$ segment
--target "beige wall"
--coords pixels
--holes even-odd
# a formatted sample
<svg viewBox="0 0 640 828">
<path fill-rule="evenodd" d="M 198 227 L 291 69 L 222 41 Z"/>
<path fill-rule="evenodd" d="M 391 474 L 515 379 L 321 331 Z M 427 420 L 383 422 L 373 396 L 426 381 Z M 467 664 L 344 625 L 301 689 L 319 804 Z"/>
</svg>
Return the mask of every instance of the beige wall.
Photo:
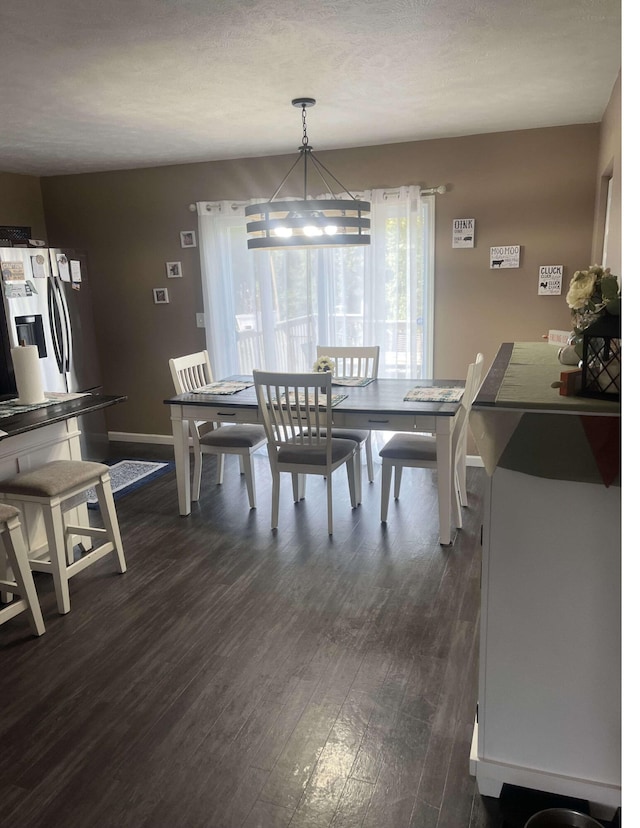
<svg viewBox="0 0 640 828">
<path fill-rule="evenodd" d="M 564 264 L 563 294 L 572 271 L 589 264 L 592 238 L 599 125 L 591 124 L 324 152 L 319 156 L 340 181 L 353 190 L 413 183 L 426 187 L 446 184 L 449 192 L 436 198 L 435 377 L 464 377 L 466 365 L 480 349 L 490 362 L 502 341 L 539 340 L 551 328 L 569 328 L 569 317 L 564 297 L 538 297 L 537 280 L 539 265 Z M 51 245 L 83 247 L 88 251 L 105 390 L 129 395 L 129 403 L 108 410 L 108 425 L 112 431 L 169 434 L 168 410 L 161 401 L 172 393 L 167 361 L 173 356 L 205 348 L 204 332 L 195 325 L 195 313 L 202 310 L 198 249 L 180 249 L 178 231 L 197 228 L 197 218 L 187 207 L 194 201 L 270 196 L 291 164 L 292 155 L 42 179 L 42 189 Z M 496 272 L 489 269 L 489 247 L 515 243 L 522 246 L 521 268 Z M 451 249 L 452 219 L 476 218 L 476 249 Z M 164 262 L 182 260 L 183 279 L 166 280 Z M 153 305 L 152 287 L 169 287 L 170 305 Z"/>
<path fill-rule="evenodd" d="M 47 240 L 40 179 L 36 177 L 0 172 L 0 225 L 19 226 L 29 226 L 32 230 L 32 238 Z"/>
</svg>

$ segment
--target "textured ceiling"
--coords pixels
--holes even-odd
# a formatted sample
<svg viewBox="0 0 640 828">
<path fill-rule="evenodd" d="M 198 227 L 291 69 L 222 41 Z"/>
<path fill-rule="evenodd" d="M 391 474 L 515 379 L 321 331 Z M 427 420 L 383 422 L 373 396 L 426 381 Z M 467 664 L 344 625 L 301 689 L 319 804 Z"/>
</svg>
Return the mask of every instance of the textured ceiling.
<svg viewBox="0 0 640 828">
<path fill-rule="evenodd" d="M 44 175 L 107 170 L 295 152 L 301 137 L 300 112 L 289 104 L 293 97 L 314 96 L 319 104 L 307 114 L 309 139 L 316 150 L 371 145 L 499 131 L 600 121 L 620 67 L 620 0 L 0 0 L 0 171 Z"/>
</svg>

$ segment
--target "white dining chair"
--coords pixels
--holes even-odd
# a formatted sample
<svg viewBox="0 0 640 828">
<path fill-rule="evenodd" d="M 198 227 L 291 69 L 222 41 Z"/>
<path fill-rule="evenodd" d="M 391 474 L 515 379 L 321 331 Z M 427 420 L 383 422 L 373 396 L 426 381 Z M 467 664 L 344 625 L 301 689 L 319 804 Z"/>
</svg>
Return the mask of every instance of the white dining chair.
<svg viewBox="0 0 640 828">
<path fill-rule="evenodd" d="M 461 434 L 454 461 L 455 465 L 455 485 L 461 507 L 468 507 L 467 478 L 467 449 L 468 421 L 471 406 L 475 400 L 483 380 L 484 358 L 483 354 L 478 351 L 473 367 L 471 382 L 471 389 L 465 403 L 466 411 L 464 429 Z"/>
<path fill-rule="evenodd" d="M 332 372 L 335 379 L 377 379 L 379 362 L 380 346 L 332 346 L 318 345 L 316 349 L 317 360 L 322 356 L 328 356 L 334 363 L 336 369 Z M 355 440 L 358 444 L 357 467 L 357 492 L 358 502 L 361 503 L 361 446 L 365 447 L 368 478 L 370 483 L 374 483 L 374 472 L 371 431 L 365 430 L 342 428 L 333 428 L 333 436 Z"/>
<path fill-rule="evenodd" d="M 267 444 L 272 476 L 272 529 L 277 529 L 279 516 L 280 478 L 281 473 L 291 473 L 294 503 L 304 498 L 306 474 L 323 475 L 326 479 L 328 533 L 333 535 L 332 473 L 342 465 L 346 465 L 352 509 L 357 507 L 355 460 L 357 443 L 352 440 L 334 437 L 331 425 L 331 373 L 280 373 L 254 370 L 253 374 L 261 418 L 267 434 Z"/>
<path fill-rule="evenodd" d="M 241 471 L 244 475 L 250 508 L 256 508 L 255 487 L 255 478 L 253 464 L 253 454 L 268 441 L 262 425 L 252 424 L 221 424 L 215 421 L 190 421 L 190 430 L 194 456 L 194 467 L 191 500 L 198 501 L 200 494 L 203 455 L 213 455 L 217 457 L 217 469 L 216 484 L 221 485 L 223 481 L 225 455 L 238 455 L 241 466 Z M 207 350 L 168 360 L 176 394 L 195 392 L 200 388 L 213 382 L 211 366 Z"/>
<path fill-rule="evenodd" d="M 398 433 L 392 436 L 379 452 L 382 460 L 381 509 L 381 522 L 387 522 L 392 472 L 394 476 L 394 499 L 399 499 L 403 468 L 437 469 L 436 435 L 426 434 Z M 484 360 L 483 354 L 478 353 L 475 361 L 468 366 L 464 390 L 460 406 L 456 416 L 452 437 L 451 504 L 456 527 L 461 529 L 462 523 L 461 506 L 467 505 L 466 474 L 466 454 L 469 412 L 480 385 Z"/>
</svg>

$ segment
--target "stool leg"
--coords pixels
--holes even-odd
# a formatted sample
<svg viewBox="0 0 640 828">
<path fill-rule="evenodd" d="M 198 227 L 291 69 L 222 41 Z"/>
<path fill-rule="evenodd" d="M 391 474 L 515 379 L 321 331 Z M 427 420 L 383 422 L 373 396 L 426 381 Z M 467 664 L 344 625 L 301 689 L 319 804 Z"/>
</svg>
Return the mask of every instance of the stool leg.
<svg viewBox="0 0 640 828">
<path fill-rule="evenodd" d="M 45 632 L 45 627 L 28 559 L 22 528 L 18 518 L 14 518 L 7 523 L 7 531 L 3 539 L 7 556 L 13 569 L 13 576 L 16 582 L 19 594 L 25 602 L 30 625 L 34 635 L 39 636 Z"/>
<path fill-rule="evenodd" d="M 109 473 L 104 473 L 96 487 L 96 492 L 103 522 L 108 534 L 114 545 L 118 561 L 118 568 L 121 573 L 126 572 L 126 565 L 114 500 L 111 488 Z"/>
<path fill-rule="evenodd" d="M 6 556 L 0 552 L 0 581 L 9 581 L 13 580 L 13 575 L 10 562 Z M 2 590 L 0 590 L 0 603 L 8 603 L 12 601 L 13 597 L 13 593 Z"/>
<path fill-rule="evenodd" d="M 60 503 L 54 503 L 50 507 L 43 505 L 42 510 L 46 531 L 53 578 L 58 610 L 59 614 L 67 614 L 70 610 L 70 601 L 66 555 L 66 542 L 62 511 Z"/>
</svg>

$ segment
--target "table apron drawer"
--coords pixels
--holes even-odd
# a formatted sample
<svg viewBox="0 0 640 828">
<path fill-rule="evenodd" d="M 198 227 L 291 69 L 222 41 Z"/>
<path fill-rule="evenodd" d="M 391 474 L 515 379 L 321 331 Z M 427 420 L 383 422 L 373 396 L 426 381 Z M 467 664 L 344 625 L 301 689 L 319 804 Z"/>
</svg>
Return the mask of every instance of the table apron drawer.
<svg viewBox="0 0 640 828">
<path fill-rule="evenodd" d="M 409 432 L 415 430 L 415 417 L 412 415 L 401 415 L 395 414 L 389 415 L 379 414 L 381 415 L 372 414 L 368 416 L 358 415 L 353 415 L 349 413 L 344 413 L 334 410 L 333 413 L 333 425 L 337 428 L 347 428 L 365 430 L 402 431 Z"/>
</svg>

